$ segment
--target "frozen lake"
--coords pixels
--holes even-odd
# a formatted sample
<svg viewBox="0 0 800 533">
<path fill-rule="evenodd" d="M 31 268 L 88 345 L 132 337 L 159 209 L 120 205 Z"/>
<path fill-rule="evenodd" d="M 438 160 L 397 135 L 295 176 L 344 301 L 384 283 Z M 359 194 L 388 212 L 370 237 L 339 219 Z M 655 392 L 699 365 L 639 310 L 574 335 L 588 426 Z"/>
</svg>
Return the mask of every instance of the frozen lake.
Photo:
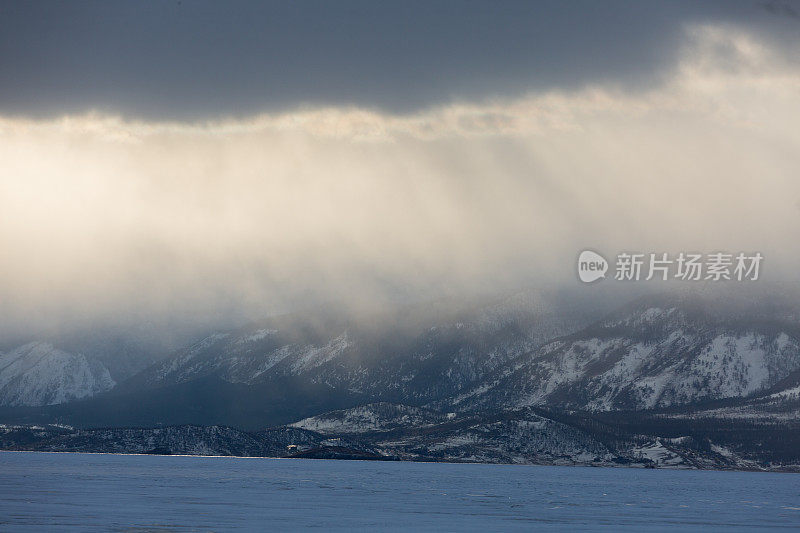
<svg viewBox="0 0 800 533">
<path fill-rule="evenodd" d="M 0 531 L 113 530 L 126 531 L 257 530 L 293 530 L 298 528 L 387 530 L 405 528 L 430 531 L 475 530 L 528 530 L 535 526 L 565 530 L 594 528 L 611 530 L 684 529 L 751 530 L 761 528 L 800 528 L 800 475 L 782 474 L 558 467 L 229 458 L 215 457 L 139 456 L 0 452 Z"/>
</svg>

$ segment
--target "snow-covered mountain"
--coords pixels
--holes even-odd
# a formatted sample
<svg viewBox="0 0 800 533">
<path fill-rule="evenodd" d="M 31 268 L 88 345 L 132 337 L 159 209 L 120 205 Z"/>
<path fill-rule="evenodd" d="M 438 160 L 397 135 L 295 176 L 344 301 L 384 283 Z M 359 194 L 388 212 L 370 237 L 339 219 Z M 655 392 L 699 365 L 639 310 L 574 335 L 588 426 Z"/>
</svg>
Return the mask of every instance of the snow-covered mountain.
<svg viewBox="0 0 800 533">
<path fill-rule="evenodd" d="M 640 299 L 599 320 L 554 306 L 549 309 L 506 301 L 461 312 L 440 314 L 417 312 L 367 323 L 338 318 L 282 317 L 239 329 L 217 332 L 187 346 L 102 395 L 85 401 L 48 405 L 91 396 L 114 386 L 112 378 L 95 360 L 43 343 L 31 343 L 0 355 L 0 423 L 13 424 L 1 445 L 11 449 L 249 454 L 286 456 L 611 465 L 621 464 L 677 468 L 737 468 L 800 471 L 800 322 L 797 313 L 768 308 L 713 305 L 701 298 L 658 297 Z M 73 424 L 83 429 L 34 429 L 54 422 Z M 21 405 L 42 405 L 35 409 L 15 409 Z"/>
<path fill-rule="evenodd" d="M 735 469 L 800 472 L 799 433 L 796 422 L 778 424 L 716 417 L 702 411 L 668 415 L 658 414 L 605 412 L 588 416 L 582 413 L 554 412 L 536 408 L 468 414 L 440 413 L 405 405 L 371 404 L 308 418 L 291 425 L 248 431 L 227 427 L 186 425 L 148 428 L 114 428 L 82 429 L 60 424 L 36 425 L 0 425 L 0 449 L 116 453 L 226 455 L 386 460 L 386 459 L 530 464 Z"/>
<path fill-rule="evenodd" d="M 229 424 L 250 429 L 289 422 L 326 411 L 379 401 L 419 405 L 444 399 L 468 389 L 532 349 L 553 338 L 579 329 L 591 320 L 593 311 L 567 309 L 562 305 L 547 305 L 540 297 L 517 295 L 483 304 L 432 303 L 387 311 L 385 315 L 357 317 L 319 314 L 276 317 L 243 328 L 219 331 L 188 345 L 120 383 L 108 393 L 75 406 L 42 409 L 40 414 L 8 411 L 3 421 L 66 421 L 86 426 L 173 424 Z"/>
<path fill-rule="evenodd" d="M 653 409 L 719 399 L 747 397 L 766 391 L 800 369 L 800 338 L 796 322 L 754 319 L 743 321 L 737 318 L 698 310 L 679 302 L 675 305 L 655 305 L 649 301 L 626 309 L 577 333 L 550 342 L 520 358 L 489 380 L 454 398 L 450 405 L 463 409 L 498 408 L 517 408 L 534 405 L 550 405 L 565 408 L 599 410 L 622 409 Z"/>
<path fill-rule="evenodd" d="M 192 339 L 197 338 L 197 328 L 182 325 L 148 323 L 103 324 L 59 329 L 30 330 L 0 337 L 0 406 L 41 406 L 61 404 L 86 399 L 109 390 L 169 355 Z"/>
<path fill-rule="evenodd" d="M 6 353 L 0 355 L 0 405 L 11 406 L 38 406 L 59 404 L 82 398 L 86 398 L 110 389 L 116 385 L 105 367 L 97 361 L 87 359 L 83 354 L 66 352 L 44 342 L 33 342 L 18 347 Z"/>
<path fill-rule="evenodd" d="M 333 410 L 385 402 L 444 412 L 473 413 L 515 410 L 536 405 L 559 409 L 602 411 L 663 409 L 726 400 L 748 400 L 771 393 L 774 404 L 794 401 L 800 378 L 800 322 L 795 315 L 707 305 L 702 299 L 683 299 L 657 296 L 639 300 L 587 326 L 589 317 L 557 305 L 545 306 L 514 298 L 489 305 L 448 312 L 411 311 L 371 322 L 338 317 L 279 317 L 243 328 L 213 333 L 119 384 L 109 393 L 75 407 L 42 410 L 40 421 L 62 420 L 85 425 L 229 424 L 248 429 L 287 423 Z M 52 361 L 73 357 L 76 362 L 53 375 L 41 369 L 57 365 L 45 362 L 7 365 L 20 357 L 6 353 L 2 392 L 5 405 L 46 405 L 86 397 L 111 388 L 114 382 L 91 360 L 56 350 Z M 28 421 L 27 414 L 9 413 L 8 421 Z M 318 421 L 318 429 L 333 421 Z"/>
<path fill-rule="evenodd" d="M 214 333 L 153 366 L 125 384 L 125 389 L 162 388 L 209 378 L 219 379 L 227 383 L 254 386 L 279 380 L 293 379 L 359 394 L 376 399 L 420 404 L 444 398 L 467 388 L 526 352 L 555 337 L 578 329 L 586 320 L 542 308 L 516 297 L 502 302 L 443 316 L 430 313 L 424 317 L 414 312 L 397 320 L 382 320 L 376 324 L 364 324 L 356 321 L 336 320 L 318 321 L 280 318 L 237 330 Z"/>
<path fill-rule="evenodd" d="M 224 426 L 172 426 L 156 428 L 108 428 L 84 430 L 59 424 L 40 426 L 12 426 L 0 425 L 0 449 L 12 450 L 27 449 L 65 452 L 167 454 L 258 456 L 286 456 L 287 444 L 294 443 L 310 447 L 318 445 L 326 438 L 322 435 L 294 428 L 277 428 L 251 433 Z"/>
<path fill-rule="evenodd" d="M 292 427 L 304 429 L 324 434 L 355 434 L 379 431 L 387 431 L 413 427 L 418 428 L 429 427 L 444 422 L 453 417 L 455 413 L 448 415 L 422 408 L 384 402 L 380 402 L 347 409 L 334 411 L 306 418 L 290 425 Z"/>
<path fill-rule="evenodd" d="M 338 357 L 351 346 L 347 331 L 321 342 L 308 338 L 302 339 L 292 334 L 284 335 L 276 329 L 267 328 L 247 329 L 237 331 L 214 333 L 150 368 L 137 377 L 137 382 L 143 381 L 145 386 L 161 386 L 178 384 L 211 375 L 215 375 L 230 383 L 253 384 L 268 379 L 271 375 L 298 373 L 309 371 Z"/>
<path fill-rule="evenodd" d="M 340 441 L 388 456 L 409 460 L 459 461 L 532 464 L 654 467 L 661 468 L 709 468 L 798 471 L 797 434 L 795 428 L 784 424 L 758 425 L 747 419 L 726 420 L 699 412 L 687 412 L 667 418 L 667 425 L 659 420 L 663 415 L 644 414 L 634 417 L 626 413 L 607 412 L 608 420 L 561 412 L 532 408 L 517 410 L 474 413 L 442 413 L 403 405 L 371 404 L 324 414 L 298 421 L 290 426 L 325 435 L 329 442 Z M 628 424 L 627 428 L 613 417 L 622 417 Z"/>
</svg>

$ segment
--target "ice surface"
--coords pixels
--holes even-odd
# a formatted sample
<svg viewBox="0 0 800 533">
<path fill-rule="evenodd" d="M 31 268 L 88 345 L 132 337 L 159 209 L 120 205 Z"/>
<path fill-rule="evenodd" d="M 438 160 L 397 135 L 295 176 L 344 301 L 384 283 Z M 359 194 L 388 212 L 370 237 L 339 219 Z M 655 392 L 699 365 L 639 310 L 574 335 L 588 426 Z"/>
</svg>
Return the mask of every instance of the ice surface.
<svg viewBox="0 0 800 533">
<path fill-rule="evenodd" d="M 800 524 L 797 495 L 798 476 L 794 474 L 499 465 L 222 458 L 178 456 L 142 456 L 0 452 L 0 531 L 134 531 L 257 530 L 284 531 L 315 528 L 322 531 L 341 530 L 489 531 L 545 529 L 568 531 L 603 528 L 607 531 L 678 530 L 740 531 L 764 528 L 799 528 Z M 665 451 L 656 443 L 641 452 L 656 455 Z"/>
</svg>

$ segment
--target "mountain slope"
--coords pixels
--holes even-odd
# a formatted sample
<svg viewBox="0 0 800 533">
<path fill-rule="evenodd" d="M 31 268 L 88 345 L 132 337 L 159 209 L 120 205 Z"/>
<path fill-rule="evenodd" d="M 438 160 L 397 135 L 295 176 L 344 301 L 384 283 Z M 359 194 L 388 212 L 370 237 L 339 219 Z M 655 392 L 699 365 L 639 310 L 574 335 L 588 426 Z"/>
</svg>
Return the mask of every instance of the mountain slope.
<svg viewBox="0 0 800 533">
<path fill-rule="evenodd" d="M 83 354 L 74 354 L 55 348 L 52 344 L 40 342 L 32 342 L 0 355 L 0 405 L 13 406 L 38 406 L 59 404 L 82 398 L 89 397 L 114 387 L 115 383 L 108 371 L 101 363 L 86 358 Z"/>
<path fill-rule="evenodd" d="M 307 418 L 294 423 L 289 426 L 325 434 L 365 433 L 376 431 L 389 431 L 412 427 L 416 428 L 427 427 L 447 421 L 448 417 L 435 411 L 400 404 L 382 403 L 375 403 L 342 410 L 334 411 Z"/>
<path fill-rule="evenodd" d="M 752 320 L 743 322 L 733 318 L 699 311 L 683 304 L 654 306 L 651 302 L 642 302 L 574 334 L 551 342 L 518 359 L 502 373 L 454 398 L 450 405 L 460 409 L 517 408 L 534 405 L 549 405 L 567 408 L 600 410 L 621 409 L 651 409 L 728 398 L 742 398 L 768 390 L 800 368 L 800 337 L 796 323 L 773 320 Z"/>
<path fill-rule="evenodd" d="M 441 316 L 431 312 L 409 313 L 405 316 L 379 319 L 374 324 L 342 319 L 302 319 L 281 317 L 237 330 L 215 333 L 193 344 L 149 368 L 122 385 L 121 389 L 126 391 L 168 387 L 211 377 L 228 383 L 252 386 L 289 379 L 300 380 L 384 401 L 420 404 L 444 398 L 463 390 L 550 338 L 575 330 L 582 320 L 516 303 L 504 303 Z"/>
<path fill-rule="evenodd" d="M 280 317 L 239 329 L 216 333 L 194 343 L 103 394 L 88 398 L 106 385 L 50 397 L 43 394 L 59 387 L 33 387 L 28 395 L 37 406 L 71 398 L 84 398 L 74 403 L 33 408 L 2 407 L 0 421 L 19 423 L 63 422 L 84 427 L 216 424 L 252 429 L 288 423 L 339 409 L 348 409 L 378 402 L 470 414 L 546 406 L 563 410 L 645 410 L 702 405 L 717 401 L 741 402 L 772 394 L 772 405 L 795 401 L 800 383 L 800 327 L 795 315 L 747 310 L 744 314 L 705 305 L 703 301 L 653 296 L 634 303 L 587 327 L 570 312 L 556 306 L 546 310 L 535 306 L 500 304 L 447 313 L 412 312 L 369 322 L 337 317 Z M 8 380 L 8 406 L 23 406 L 12 393 L 18 381 Z M 407 413 L 409 422 L 417 426 L 420 413 Z M 317 419 L 317 429 L 339 422 Z M 367 429 L 371 412 L 359 414 Z"/>
<path fill-rule="evenodd" d="M 402 459 L 535 464 L 656 467 L 663 468 L 707 468 L 798 471 L 799 463 L 797 422 L 779 424 L 747 419 L 727 419 L 689 410 L 681 414 L 616 412 L 610 411 L 598 413 L 531 408 L 510 411 L 446 414 L 400 405 L 373 404 L 324 414 L 296 422 L 291 427 L 311 429 L 326 435 L 331 442 L 338 439 Z"/>
<path fill-rule="evenodd" d="M 585 313 L 562 313 L 559 307 L 547 308 L 536 299 L 514 297 L 501 301 L 469 307 L 421 305 L 375 317 L 360 317 L 356 320 L 343 316 L 318 315 L 278 317 L 238 329 L 213 333 L 153 365 L 100 396 L 71 404 L 34 409 L 0 409 L 0 420 L 19 423 L 56 421 L 86 427 L 173 424 L 224 424 L 250 429 L 287 423 L 319 413 L 379 401 L 419 405 L 449 397 L 468 388 L 541 343 L 574 330 L 586 322 Z"/>
</svg>

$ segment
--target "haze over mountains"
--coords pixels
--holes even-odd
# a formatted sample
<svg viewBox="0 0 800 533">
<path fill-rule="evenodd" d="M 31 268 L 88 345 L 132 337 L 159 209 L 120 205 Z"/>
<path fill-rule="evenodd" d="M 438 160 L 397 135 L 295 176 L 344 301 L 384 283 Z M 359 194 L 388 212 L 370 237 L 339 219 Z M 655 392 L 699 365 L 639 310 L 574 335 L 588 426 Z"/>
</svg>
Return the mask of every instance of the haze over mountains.
<svg viewBox="0 0 800 533">
<path fill-rule="evenodd" d="M 47 342 L 30 342 L 2 354 L 3 406 L 41 406 L 61 404 L 111 391 L 112 399 L 151 390 L 166 391 L 205 382 L 246 390 L 294 381 L 375 400 L 470 409 L 510 408 L 544 404 L 591 410 L 646 409 L 691 404 L 708 400 L 745 397 L 770 389 L 800 368 L 797 315 L 789 306 L 728 307 L 711 297 L 661 294 L 639 298 L 610 312 L 585 300 L 578 305 L 558 303 L 527 292 L 487 303 L 414 305 L 367 320 L 324 313 L 281 316 L 235 329 L 213 331 L 150 364 L 135 351 L 113 353 L 123 345 L 108 344 L 104 355 L 67 352 Z M 114 377 L 105 366 L 113 361 Z M 49 396 L 35 393 L 47 389 Z"/>
<path fill-rule="evenodd" d="M 161 427 L 174 425 L 229 426 L 252 432 L 288 424 L 317 434 L 348 438 L 349 448 L 407 457 L 411 446 L 419 457 L 427 457 L 441 446 L 412 439 L 402 446 L 375 440 L 375 433 L 404 435 L 427 427 L 440 438 L 475 443 L 475 424 L 490 424 L 494 446 L 484 441 L 474 459 L 535 462 L 565 454 L 575 461 L 593 449 L 592 460 L 611 461 L 617 452 L 599 452 L 598 435 L 581 427 L 571 413 L 641 413 L 642 417 L 683 416 L 761 424 L 772 420 L 788 431 L 800 408 L 800 322 L 796 309 L 783 305 L 741 305 L 699 296 L 660 294 L 638 298 L 607 314 L 603 309 L 539 304 L 540 299 L 524 294 L 460 309 L 413 306 L 391 317 L 363 323 L 328 315 L 279 317 L 238 329 L 213 332 L 117 383 L 98 362 L 37 342 L 3 354 L 2 361 L 14 361 L 1 369 L 3 400 L 0 421 L 10 424 L 65 424 L 78 427 Z M 540 428 L 538 436 L 511 436 L 520 430 L 522 422 Z M 512 452 L 510 446 L 515 439 L 539 444 Z M 654 454 L 665 457 L 687 456 L 662 450 Z M 452 449 L 441 458 L 464 458 Z M 715 459 L 707 457 L 696 465 L 714 465 Z M 603 423 L 619 429 L 620 419 Z M 325 438 L 309 437 L 318 446 Z M 747 451 L 746 437 L 739 444 Z"/>
</svg>

